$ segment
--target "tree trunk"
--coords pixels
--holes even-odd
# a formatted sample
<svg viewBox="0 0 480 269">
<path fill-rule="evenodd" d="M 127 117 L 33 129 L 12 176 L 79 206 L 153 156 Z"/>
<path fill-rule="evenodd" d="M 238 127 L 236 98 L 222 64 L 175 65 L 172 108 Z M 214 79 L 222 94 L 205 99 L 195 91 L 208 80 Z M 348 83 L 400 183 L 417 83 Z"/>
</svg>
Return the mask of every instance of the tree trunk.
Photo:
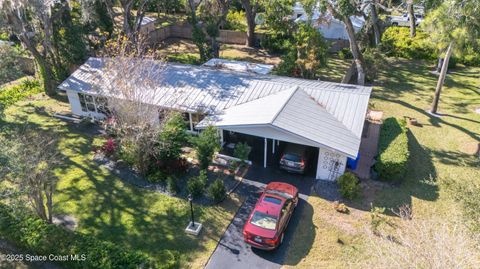
<svg viewBox="0 0 480 269">
<path fill-rule="evenodd" d="M 132 32 L 132 28 L 130 24 L 131 20 L 131 8 L 133 4 L 133 1 L 129 0 L 127 1 L 120 1 L 123 11 L 123 31 L 126 36 L 130 37 L 130 36 Z"/>
<path fill-rule="evenodd" d="M 408 0 L 407 3 L 407 9 L 409 18 L 410 28 L 410 37 L 415 37 L 416 35 L 416 21 L 414 13 L 413 2 L 413 0 Z"/>
<path fill-rule="evenodd" d="M 30 41 L 26 35 L 27 34 L 20 34 L 19 38 L 26 48 L 27 48 L 34 58 L 37 65 L 38 65 L 45 92 L 47 95 L 52 96 L 56 95 L 56 93 L 53 78 L 53 73 L 51 68 L 49 64 Z"/>
<path fill-rule="evenodd" d="M 443 63 L 439 77 L 436 88 L 435 93 L 430 112 L 433 114 L 437 114 L 438 105 L 441 92 L 445 79 L 448 68 L 448 66 L 449 60 L 452 54 L 453 47 L 453 43 L 451 42 L 448 47 L 447 50 Z"/>
<path fill-rule="evenodd" d="M 45 193 L 47 201 L 46 200 L 47 212 L 47 218 L 49 223 L 52 223 L 53 221 L 53 194 L 54 188 L 52 184 L 48 184 L 46 187 Z"/>
<path fill-rule="evenodd" d="M 349 17 L 345 15 L 343 22 L 345 23 L 347 32 L 349 37 L 350 48 L 352 53 L 357 70 L 357 84 L 362 85 L 366 84 L 365 83 L 365 64 L 363 56 L 361 51 L 360 50 L 356 40 L 354 28 L 352 23 Z"/>
<path fill-rule="evenodd" d="M 378 16 L 376 6 L 374 3 L 372 6 L 371 4 L 371 14 L 370 14 L 372 22 L 373 29 L 375 41 L 375 46 L 377 46 L 381 41 L 381 32 L 379 24 L 378 26 L 379 19 L 378 21 Z"/>
<path fill-rule="evenodd" d="M 243 0 L 241 1 L 246 13 L 247 29 L 247 35 L 246 46 L 253 47 L 255 46 L 255 21 L 256 11 L 257 7 L 255 3 L 253 7 L 252 6 L 249 0 Z"/>
</svg>

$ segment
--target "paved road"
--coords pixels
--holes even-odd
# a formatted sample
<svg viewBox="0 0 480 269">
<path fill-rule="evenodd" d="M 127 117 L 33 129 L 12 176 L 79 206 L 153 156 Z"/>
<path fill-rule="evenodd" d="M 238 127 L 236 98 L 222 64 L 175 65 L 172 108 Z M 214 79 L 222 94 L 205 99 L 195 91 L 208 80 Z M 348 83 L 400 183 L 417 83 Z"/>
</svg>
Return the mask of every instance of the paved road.
<svg viewBox="0 0 480 269">
<path fill-rule="evenodd" d="M 260 268 L 264 269 L 273 268 L 279 268 L 283 265 L 290 240 L 297 225 L 309 194 L 313 183 L 313 178 L 296 175 L 290 175 L 274 169 L 266 169 L 253 167 L 237 190 L 238 193 L 247 198 L 239 210 L 225 232 L 205 268 L 210 269 L 224 268 L 233 269 L 251 269 Z M 253 249 L 243 241 L 243 236 L 242 232 L 244 224 L 255 204 L 259 196 L 259 189 L 272 181 L 280 181 L 292 184 L 299 188 L 301 198 L 288 227 L 285 236 L 283 244 L 277 249 L 271 252 Z"/>
</svg>

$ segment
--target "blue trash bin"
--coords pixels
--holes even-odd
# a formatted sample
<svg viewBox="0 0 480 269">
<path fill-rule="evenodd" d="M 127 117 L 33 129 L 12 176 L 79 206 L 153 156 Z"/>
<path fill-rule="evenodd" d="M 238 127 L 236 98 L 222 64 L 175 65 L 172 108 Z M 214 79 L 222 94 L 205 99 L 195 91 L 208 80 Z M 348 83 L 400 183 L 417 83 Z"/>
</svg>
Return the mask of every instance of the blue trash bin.
<svg viewBox="0 0 480 269">
<path fill-rule="evenodd" d="M 347 157 L 347 168 L 352 169 L 350 170 L 355 170 L 357 167 L 358 162 L 360 157 L 360 155 L 358 152 L 356 159 L 353 159 L 349 157 L 348 159 Z"/>
</svg>

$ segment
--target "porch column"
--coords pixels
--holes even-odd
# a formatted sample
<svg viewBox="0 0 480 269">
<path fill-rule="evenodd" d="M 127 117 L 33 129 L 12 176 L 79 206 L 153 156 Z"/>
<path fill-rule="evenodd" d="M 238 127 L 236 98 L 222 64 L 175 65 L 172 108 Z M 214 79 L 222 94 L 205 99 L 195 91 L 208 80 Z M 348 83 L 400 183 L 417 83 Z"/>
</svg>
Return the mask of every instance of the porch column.
<svg viewBox="0 0 480 269">
<path fill-rule="evenodd" d="M 273 139 L 272 142 L 272 154 L 275 154 L 275 139 Z"/>
<path fill-rule="evenodd" d="M 223 148 L 224 142 L 223 129 L 218 129 L 220 139 L 220 143 Z"/>
<path fill-rule="evenodd" d="M 189 111 L 188 116 L 189 114 L 189 119 L 190 131 L 194 131 L 193 127 L 192 116 L 192 115 Z"/>
<path fill-rule="evenodd" d="M 267 138 L 264 138 L 264 168 L 268 167 L 267 166 Z"/>
</svg>

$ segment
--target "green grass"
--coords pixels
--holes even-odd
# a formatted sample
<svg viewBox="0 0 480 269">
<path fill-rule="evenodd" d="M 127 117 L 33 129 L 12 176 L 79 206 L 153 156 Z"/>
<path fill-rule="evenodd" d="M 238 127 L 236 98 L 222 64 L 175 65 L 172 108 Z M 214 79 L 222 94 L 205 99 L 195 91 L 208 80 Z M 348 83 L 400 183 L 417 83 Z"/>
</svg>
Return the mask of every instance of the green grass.
<svg viewBox="0 0 480 269">
<path fill-rule="evenodd" d="M 69 125 L 50 116 L 55 111 L 69 111 L 68 106 L 64 103 L 47 97 L 37 96 L 35 101 L 23 101 L 6 109 L 5 122 L 0 122 L 3 127 L 11 127 L 25 120 L 41 128 L 58 133 L 61 138 L 59 149 L 66 160 L 63 166 L 56 171 L 59 181 L 54 199 L 54 214 L 72 214 L 78 221 L 78 231 L 96 236 L 100 239 L 114 242 L 126 247 L 142 251 L 156 259 L 161 259 L 165 249 L 179 251 L 183 266 L 197 268 L 202 267 L 215 247 L 238 206 L 238 201 L 230 199 L 217 206 L 195 206 L 196 217 L 206 226 L 200 236 L 196 238 L 186 235 L 184 230 L 189 220 L 189 207 L 187 201 L 144 190 L 124 183 L 93 161 L 92 146 L 101 144 L 100 139 L 84 133 L 80 128 Z"/>
<path fill-rule="evenodd" d="M 447 222 L 461 217 L 472 228 L 472 232 L 480 231 L 480 214 L 477 210 L 480 206 L 480 159 L 466 152 L 465 148 L 480 142 L 480 115 L 473 112 L 480 104 L 479 80 L 480 68 L 467 67 L 459 67 L 451 72 L 447 77 L 440 101 L 439 112 L 445 115 L 440 118 L 433 117 L 426 112 L 430 106 L 435 88 L 437 77 L 429 72 L 434 68 L 423 61 L 410 61 L 399 59 L 389 59 L 389 68 L 380 72 L 379 78 L 375 83 L 370 103 L 371 108 L 384 111 L 384 118 L 393 117 L 403 118 L 405 116 L 417 119 L 422 127 L 410 126 L 409 139 L 410 160 L 405 178 L 401 184 L 380 189 L 373 195 L 373 205 L 389 209 L 406 204 L 411 206 L 415 218 L 425 219 L 440 218 Z M 369 225 L 369 206 L 365 206 L 364 200 L 350 203 L 351 215 L 335 213 L 331 203 L 318 197 L 313 197 L 308 201 L 314 212 L 305 211 L 302 215 L 301 227 L 297 227 L 286 261 L 287 265 L 302 268 L 349 268 L 362 267 L 358 261 L 366 258 L 362 249 L 366 239 L 365 233 Z M 335 73 L 339 70 L 328 70 Z"/>
</svg>

